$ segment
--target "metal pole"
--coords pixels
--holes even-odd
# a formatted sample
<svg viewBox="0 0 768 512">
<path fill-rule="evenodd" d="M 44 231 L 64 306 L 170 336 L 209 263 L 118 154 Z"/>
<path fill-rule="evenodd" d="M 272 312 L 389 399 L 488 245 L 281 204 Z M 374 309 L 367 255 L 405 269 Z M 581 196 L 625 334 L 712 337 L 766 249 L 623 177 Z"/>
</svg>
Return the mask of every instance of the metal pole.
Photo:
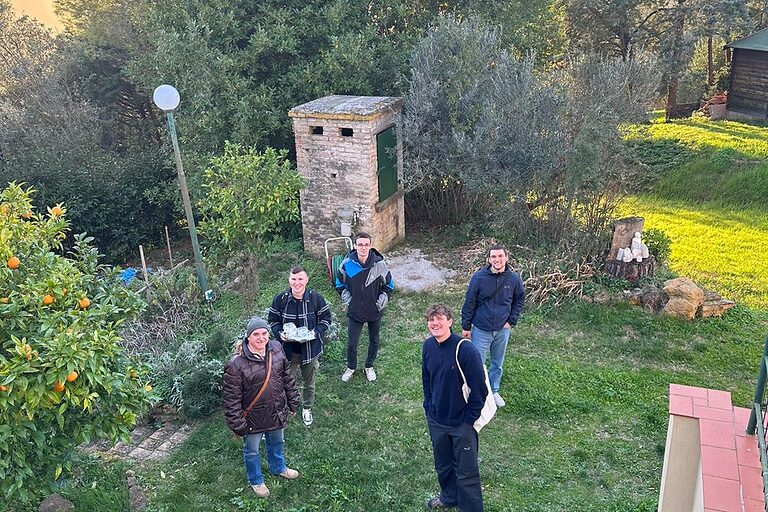
<svg viewBox="0 0 768 512">
<path fill-rule="evenodd" d="M 168 254 L 170 265 L 171 270 L 173 270 L 174 266 L 169 236 L 169 233 L 167 225 L 165 227 L 164 225 L 166 243 L 167 245 Z"/>
<path fill-rule="evenodd" d="M 754 404 L 758 404 L 762 403 L 763 395 L 765 387 L 767 373 L 766 362 L 766 358 L 768 358 L 768 337 L 767 335 L 765 343 L 764 353 L 761 361 L 757 385 L 755 393 Z M 749 436 L 755 433 L 756 426 L 758 419 L 755 409 L 753 406 L 750 416 L 746 432 Z"/>
<path fill-rule="evenodd" d="M 207 296 L 208 285 L 204 269 L 198 240 L 195 225 L 189 193 L 182 164 L 173 113 L 169 111 L 166 113 L 167 117 L 168 127 L 171 135 L 179 182 L 188 225 L 194 254 L 198 280 L 203 296 Z"/>
<path fill-rule="evenodd" d="M 145 256 L 143 248 L 143 245 L 139 245 L 139 249 L 141 260 L 143 273 L 143 277 L 145 282 L 146 300 L 148 304 L 151 303 L 151 292 L 149 280 L 148 275 L 148 269 L 146 263 Z"/>
</svg>

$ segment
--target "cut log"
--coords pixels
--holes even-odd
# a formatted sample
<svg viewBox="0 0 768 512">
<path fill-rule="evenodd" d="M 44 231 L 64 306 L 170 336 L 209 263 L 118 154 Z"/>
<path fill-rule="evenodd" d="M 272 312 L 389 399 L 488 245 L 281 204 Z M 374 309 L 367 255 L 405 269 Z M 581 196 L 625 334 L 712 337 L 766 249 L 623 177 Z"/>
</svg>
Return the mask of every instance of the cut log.
<svg viewBox="0 0 768 512">
<path fill-rule="evenodd" d="M 631 282 L 636 282 L 639 278 L 651 275 L 655 272 L 656 266 L 655 258 L 652 256 L 640 262 L 634 260 L 629 262 L 624 262 L 620 260 L 608 260 L 605 265 L 605 272 L 616 277 L 626 279 Z"/>
<path fill-rule="evenodd" d="M 608 256 L 608 260 L 616 260 L 619 248 L 631 247 L 631 241 L 636 231 L 642 233 L 644 221 L 643 217 L 627 217 L 629 218 L 620 219 L 614 222 L 614 232 L 610 250 Z"/>
</svg>

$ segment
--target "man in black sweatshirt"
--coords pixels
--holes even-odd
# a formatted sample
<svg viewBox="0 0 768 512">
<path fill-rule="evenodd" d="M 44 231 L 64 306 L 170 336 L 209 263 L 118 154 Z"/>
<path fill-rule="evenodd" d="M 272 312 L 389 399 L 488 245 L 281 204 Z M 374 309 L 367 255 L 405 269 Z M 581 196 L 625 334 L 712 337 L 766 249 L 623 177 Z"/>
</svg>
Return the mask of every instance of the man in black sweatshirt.
<svg viewBox="0 0 768 512">
<path fill-rule="evenodd" d="M 449 308 L 442 304 L 434 304 L 428 308 L 425 315 L 431 336 L 425 340 L 422 352 L 422 380 L 425 412 L 432 444 L 436 471 L 441 490 L 441 494 L 427 502 L 427 509 L 440 509 L 446 507 L 458 506 L 461 512 L 481 512 L 483 508 L 481 485 L 478 464 L 478 437 L 473 425 L 480 416 L 488 391 L 485 382 L 485 371 L 477 347 L 451 332 L 452 314 Z M 456 362 L 461 366 L 470 391 L 467 401 L 463 397 L 462 388 L 463 380 Z"/>
</svg>

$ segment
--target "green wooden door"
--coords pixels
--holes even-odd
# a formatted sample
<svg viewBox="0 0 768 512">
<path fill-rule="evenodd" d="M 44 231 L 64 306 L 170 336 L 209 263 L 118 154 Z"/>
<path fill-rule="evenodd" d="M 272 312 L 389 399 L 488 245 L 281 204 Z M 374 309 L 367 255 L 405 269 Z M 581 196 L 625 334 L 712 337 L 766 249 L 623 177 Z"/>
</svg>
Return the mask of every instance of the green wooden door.
<svg viewBox="0 0 768 512">
<path fill-rule="evenodd" d="M 398 191 L 397 160 L 397 143 L 395 131 L 395 127 L 393 126 L 382 132 L 377 135 L 377 155 L 378 167 L 377 171 L 378 181 L 379 202 L 383 201 Z"/>
</svg>

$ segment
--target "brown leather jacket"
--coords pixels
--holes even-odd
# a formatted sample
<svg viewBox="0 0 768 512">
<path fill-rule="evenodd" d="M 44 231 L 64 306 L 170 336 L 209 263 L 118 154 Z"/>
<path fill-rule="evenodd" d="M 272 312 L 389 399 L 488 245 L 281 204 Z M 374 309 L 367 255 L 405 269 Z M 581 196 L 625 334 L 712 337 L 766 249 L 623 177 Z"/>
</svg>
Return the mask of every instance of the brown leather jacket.
<svg viewBox="0 0 768 512">
<path fill-rule="evenodd" d="M 272 369 L 270 379 L 264 392 L 245 418 L 243 414 L 259 391 L 266 377 L 267 361 L 253 355 L 247 347 L 247 342 L 243 343 L 242 354 L 234 356 L 227 364 L 224 371 L 223 386 L 224 414 L 228 426 L 232 431 L 241 436 L 252 433 L 266 432 L 285 427 L 289 414 L 297 410 L 300 400 L 290 368 L 290 364 L 285 357 L 280 343 L 271 339 L 266 349 L 272 353 Z"/>
</svg>

